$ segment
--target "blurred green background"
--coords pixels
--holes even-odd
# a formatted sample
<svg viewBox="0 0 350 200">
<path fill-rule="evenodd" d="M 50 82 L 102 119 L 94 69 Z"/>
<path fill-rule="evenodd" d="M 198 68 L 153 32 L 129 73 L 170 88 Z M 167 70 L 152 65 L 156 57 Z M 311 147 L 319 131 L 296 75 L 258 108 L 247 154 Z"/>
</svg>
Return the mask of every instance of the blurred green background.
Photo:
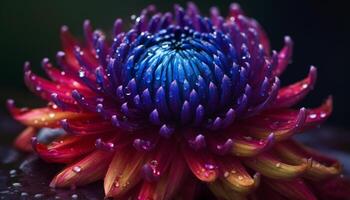
<svg viewBox="0 0 350 200">
<path fill-rule="evenodd" d="M 350 37 L 349 24 L 350 15 L 347 10 L 346 1 L 331 1 L 309 0 L 300 1 L 254 0 L 242 0 L 238 1 L 247 14 L 257 19 L 265 28 L 271 40 L 272 47 L 278 50 L 282 47 L 284 35 L 291 35 L 295 43 L 295 51 L 292 63 L 282 78 L 284 85 L 299 80 L 306 76 L 310 65 L 316 65 L 319 70 L 319 79 L 315 90 L 304 100 L 303 105 L 310 106 L 318 106 L 329 94 L 333 94 L 335 101 L 335 111 L 328 123 L 341 127 L 350 127 L 348 117 L 350 113 L 349 75 L 350 69 L 348 61 L 349 57 Z M 7 113 L 4 107 L 5 100 L 12 97 L 21 105 L 37 105 L 38 99 L 27 91 L 23 83 L 22 65 L 27 60 L 31 62 L 35 72 L 39 72 L 41 59 L 47 57 L 54 61 L 56 51 L 60 50 L 59 31 L 61 25 L 68 25 L 73 33 L 79 37 L 82 36 L 82 24 L 84 19 L 90 19 L 95 27 L 108 31 L 111 29 L 115 18 L 120 17 L 130 21 L 131 14 L 138 14 L 141 9 L 152 2 L 162 11 L 172 10 L 172 3 L 178 3 L 185 6 L 186 1 L 174 1 L 106 0 L 102 1 L 64 0 L 37 0 L 33 1 L 27 0 L 1 0 L 0 6 L 0 114 Z M 196 2 L 205 15 L 211 6 L 216 5 L 221 9 L 222 14 L 226 14 L 231 1 L 217 1 L 201 0 Z"/>
</svg>

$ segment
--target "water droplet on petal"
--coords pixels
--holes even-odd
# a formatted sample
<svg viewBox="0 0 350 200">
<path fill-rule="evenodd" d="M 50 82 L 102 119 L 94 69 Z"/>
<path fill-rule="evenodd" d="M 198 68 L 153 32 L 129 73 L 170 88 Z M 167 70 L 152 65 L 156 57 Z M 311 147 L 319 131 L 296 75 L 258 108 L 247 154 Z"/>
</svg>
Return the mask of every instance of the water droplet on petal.
<svg viewBox="0 0 350 200">
<path fill-rule="evenodd" d="M 231 174 L 229 172 L 225 171 L 224 173 L 224 177 L 226 178 Z"/>
<path fill-rule="evenodd" d="M 82 170 L 80 166 L 74 166 L 72 170 L 76 173 L 82 172 L 80 171 Z"/>
<path fill-rule="evenodd" d="M 22 186 L 21 183 L 13 183 L 12 185 L 15 187 L 21 187 Z"/>
</svg>

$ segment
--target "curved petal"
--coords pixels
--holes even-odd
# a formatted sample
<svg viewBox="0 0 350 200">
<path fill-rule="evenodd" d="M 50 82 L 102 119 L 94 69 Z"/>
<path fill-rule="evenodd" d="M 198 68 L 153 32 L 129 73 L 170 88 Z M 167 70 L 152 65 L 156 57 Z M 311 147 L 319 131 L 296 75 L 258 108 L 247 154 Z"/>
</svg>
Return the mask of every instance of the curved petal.
<svg viewBox="0 0 350 200">
<path fill-rule="evenodd" d="M 309 168 L 306 170 L 305 177 L 312 180 L 317 181 L 323 180 L 341 174 L 341 166 L 339 162 L 333 159 L 329 158 L 303 146 L 303 145 L 299 144 L 295 141 L 287 141 L 282 143 L 277 144 L 275 148 L 277 153 L 284 159 L 294 164 L 311 163 Z"/>
<path fill-rule="evenodd" d="M 79 120 L 92 118 L 96 114 L 86 113 L 81 113 L 61 111 L 57 109 L 53 109 L 48 107 L 33 109 L 30 110 L 25 108 L 26 109 L 20 109 L 16 108 L 13 101 L 9 100 L 7 104 L 9 110 L 14 118 L 21 123 L 25 125 L 37 128 L 48 127 L 57 127 L 59 126 L 59 122 L 64 119 Z"/>
<path fill-rule="evenodd" d="M 258 138 L 267 138 L 273 133 L 276 141 L 278 141 L 290 138 L 294 134 L 298 132 L 304 125 L 306 121 L 306 109 L 303 108 L 298 111 L 290 110 L 281 110 L 273 111 L 269 113 L 264 113 L 258 116 L 249 119 L 245 121 L 243 126 L 248 130 L 248 134 Z"/>
<path fill-rule="evenodd" d="M 50 187 L 73 187 L 87 184 L 98 180 L 103 179 L 113 155 L 113 153 L 104 151 L 97 150 L 88 155 L 81 160 L 67 167 L 54 177 L 50 184 Z"/>
<path fill-rule="evenodd" d="M 249 136 L 235 136 L 233 139 L 233 143 L 231 151 L 232 154 L 236 156 L 245 157 L 251 157 L 261 153 L 270 148 L 273 144 L 275 140 L 275 135 L 274 133 L 270 133 L 270 134 L 267 138 L 263 139 L 256 140 Z"/>
<path fill-rule="evenodd" d="M 231 157 L 225 157 L 221 159 L 220 164 L 221 176 L 221 180 L 231 189 L 241 194 L 245 194 L 250 192 L 257 187 L 260 181 L 260 175 L 256 174 L 253 178 L 250 175 L 246 170 L 244 166 L 237 160 Z"/>
<path fill-rule="evenodd" d="M 32 137 L 33 137 L 37 134 L 38 130 L 36 128 L 32 127 L 27 127 L 26 129 L 21 132 L 19 136 L 18 135 L 14 143 L 14 146 L 19 149 L 26 152 L 30 152 L 33 151 L 32 146 L 32 141 L 31 143 Z"/>
<path fill-rule="evenodd" d="M 183 160 L 183 158 L 178 155 L 176 157 L 171 164 L 171 166 L 167 174 L 164 174 L 159 181 L 151 183 L 147 182 L 144 182 L 141 188 L 141 190 L 139 194 L 137 199 L 144 200 L 152 199 L 157 200 L 163 200 L 174 199 L 174 195 L 178 194 L 179 189 L 181 188 L 181 184 L 183 184 L 185 179 L 187 178 L 186 173 L 188 172 L 187 167 Z"/>
<path fill-rule="evenodd" d="M 218 199 L 233 200 L 231 199 L 238 200 L 247 200 L 247 198 L 243 195 L 236 192 L 226 187 L 224 183 L 218 180 L 218 181 L 213 182 L 208 184 L 209 189 L 211 190 Z"/>
<path fill-rule="evenodd" d="M 43 159 L 48 162 L 63 163 L 70 163 L 74 161 L 85 154 L 95 149 L 95 145 L 96 137 L 86 137 L 71 136 L 67 137 L 59 138 L 47 145 L 39 143 L 34 140 L 33 144 L 33 148 L 39 155 Z"/>
<path fill-rule="evenodd" d="M 302 179 L 295 179 L 288 181 L 283 181 L 275 180 L 267 179 L 269 180 L 264 180 L 266 184 L 270 186 L 270 188 L 281 194 L 283 196 L 287 197 L 288 199 L 309 200 L 317 200 L 313 193 L 304 182 Z"/>
<path fill-rule="evenodd" d="M 312 66 L 309 72 L 308 77 L 298 82 L 288 86 L 281 88 L 278 93 L 277 97 L 272 106 L 272 108 L 276 108 L 289 107 L 293 106 L 306 96 L 314 87 L 317 77 L 317 70 L 316 68 Z"/>
<path fill-rule="evenodd" d="M 245 120 L 241 125 L 243 130 L 247 130 L 247 133 L 255 137 L 260 138 L 266 138 L 272 133 L 274 133 L 277 142 L 283 140 L 290 138 L 294 134 L 313 128 L 323 123 L 330 115 L 332 111 L 332 97 L 329 97 L 320 107 L 312 109 L 308 109 L 302 108 L 298 111 L 289 109 L 278 109 L 270 111 L 265 112 L 258 115 Z"/>
<path fill-rule="evenodd" d="M 115 154 L 108 168 L 104 181 L 104 190 L 107 197 L 112 197 L 116 198 L 121 196 L 126 193 L 141 180 L 141 169 L 143 165 L 147 159 L 145 153 L 140 151 L 136 151 L 131 148 L 126 147 L 121 149 L 117 149 Z"/>
<path fill-rule="evenodd" d="M 89 135 L 96 135 L 109 133 L 113 132 L 115 134 L 119 132 L 120 132 L 110 121 L 102 120 L 96 119 L 98 120 L 74 120 L 70 121 L 70 120 L 65 119 L 61 121 L 61 125 L 62 127 L 67 133 L 75 135 L 82 135 L 80 136 Z"/>
<path fill-rule="evenodd" d="M 195 151 L 187 147 L 183 147 L 183 153 L 189 167 L 192 171 L 195 176 L 202 181 L 207 182 L 211 182 L 215 181 L 219 174 L 217 163 L 215 161 L 213 157 L 209 152 L 203 151 Z"/>
<path fill-rule="evenodd" d="M 307 170 L 308 166 L 309 165 L 304 163 L 297 165 L 292 165 L 284 163 L 271 154 L 266 153 L 262 153 L 254 158 L 245 159 L 244 162 L 247 166 L 256 171 L 267 177 L 275 179 L 291 179 L 297 177 L 301 175 Z"/>
<path fill-rule="evenodd" d="M 278 54 L 278 63 L 276 68 L 274 69 L 273 74 L 277 76 L 280 76 L 284 71 L 290 62 L 291 62 L 293 50 L 293 43 L 292 39 L 288 36 L 287 35 L 284 39 L 284 42 L 285 44 L 281 51 Z"/>
<path fill-rule="evenodd" d="M 176 149 L 175 145 L 174 145 L 167 140 L 165 141 L 161 141 L 157 146 L 154 152 L 150 157 L 148 161 L 143 165 L 142 170 L 142 174 L 147 181 L 151 182 L 159 180 L 166 172 L 167 171 L 172 160 L 177 159 L 179 158 L 177 157 L 175 158 Z"/>
</svg>

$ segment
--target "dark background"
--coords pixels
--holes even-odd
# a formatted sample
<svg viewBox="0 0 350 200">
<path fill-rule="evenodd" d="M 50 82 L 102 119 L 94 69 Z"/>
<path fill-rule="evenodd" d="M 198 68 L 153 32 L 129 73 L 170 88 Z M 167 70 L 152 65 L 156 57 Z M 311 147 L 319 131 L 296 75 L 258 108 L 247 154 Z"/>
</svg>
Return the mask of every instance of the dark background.
<svg viewBox="0 0 350 200">
<path fill-rule="evenodd" d="M 304 100 L 303 105 L 312 107 L 318 105 L 330 94 L 334 95 L 335 105 L 335 110 L 333 115 L 327 123 L 340 127 L 349 128 L 350 103 L 349 74 L 350 70 L 349 59 L 350 15 L 345 1 L 297 0 L 286 1 L 270 0 L 240 0 L 239 2 L 248 15 L 257 19 L 267 31 L 274 49 L 278 50 L 282 47 L 284 35 L 290 35 L 295 43 L 293 62 L 282 78 L 284 85 L 299 80 L 306 76 L 310 65 L 318 66 L 319 78 L 315 90 Z M 23 83 L 22 64 L 27 60 L 31 61 L 34 71 L 39 71 L 42 57 L 48 57 L 54 60 L 55 54 L 60 48 L 59 31 L 61 25 L 68 25 L 77 36 L 82 37 L 81 27 L 84 19 L 89 18 L 96 27 L 107 31 L 111 29 L 115 18 L 119 17 L 129 20 L 132 14 L 137 14 L 144 7 L 150 3 L 156 4 L 159 9 L 163 11 L 172 9 L 173 1 L 107 0 L 103 1 L 69 0 L 50 1 L 44 0 L 29 1 L 11 0 L 1 0 L 0 7 L 0 114 L 6 113 L 4 106 L 6 98 L 14 98 L 21 105 L 35 105 L 37 98 L 28 92 Z M 198 5 L 206 15 L 210 6 L 216 5 L 221 9 L 222 14 L 226 14 L 231 1 L 219 1 L 199 0 Z M 186 1 L 176 1 L 184 6 Z"/>
</svg>

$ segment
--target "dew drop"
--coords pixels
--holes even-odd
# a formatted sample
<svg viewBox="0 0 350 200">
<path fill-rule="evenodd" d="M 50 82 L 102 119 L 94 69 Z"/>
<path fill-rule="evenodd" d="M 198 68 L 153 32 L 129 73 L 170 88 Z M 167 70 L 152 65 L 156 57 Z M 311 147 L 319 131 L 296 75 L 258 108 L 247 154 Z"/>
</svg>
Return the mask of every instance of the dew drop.
<svg viewBox="0 0 350 200">
<path fill-rule="evenodd" d="M 14 169 L 12 170 L 10 170 L 9 173 L 11 175 L 16 175 L 17 173 L 18 172 Z"/>
<path fill-rule="evenodd" d="M 312 114 L 308 116 L 310 117 L 308 118 L 312 119 L 316 119 L 317 118 L 317 114 Z"/>
<path fill-rule="evenodd" d="M 36 86 L 35 90 L 36 88 L 36 91 L 41 91 L 42 89 L 40 86 Z"/>
<path fill-rule="evenodd" d="M 16 183 L 18 182 L 11 184 L 15 187 L 21 187 L 22 186 L 21 183 Z"/>
<path fill-rule="evenodd" d="M 205 163 L 205 168 L 209 170 L 211 170 L 215 169 L 215 166 L 213 164 L 207 163 L 206 165 Z"/>
<path fill-rule="evenodd" d="M 328 115 L 325 113 L 321 113 L 320 116 L 322 118 L 324 118 Z"/>
<path fill-rule="evenodd" d="M 278 168 L 281 167 L 281 163 L 277 162 L 279 163 L 276 163 L 276 167 Z"/>
<path fill-rule="evenodd" d="M 23 193 L 22 191 L 21 196 L 24 197 L 28 196 L 28 193 L 24 192 Z"/>
<path fill-rule="evenodd" d="M 55 116 L 55 113 L 49 113 L 49 117 L 52 118 L 56 117 Z"/>
<path fill-rule="evenodd" d="M 238 176 L 239 181 L 240 180 L 243 180 L 243 177 L 242 176 Z"/>
<path fill-rule="evenodd" d="M 39 199 L 44 197 L 44 194 L 38 193 L 39 194 L 35 194 L 34 197 L 34 198 Z"/>
<path fill-rule="evenodd" d="M 307 85 L 306 83 L 302 85 L 302 88 L 305 89 L 308 87 L 308 83 Z"/>
<path fill-rule="evenodd" d="M 117 188 L 121 187 L 120 186 L 120 184 L 118 180 L 117 179 L 114 183 L 114 186 Z"/>
<path fill-rule="evenodd" d="M 85 72 L 83 71 L 79 71 L 79 77 L 82 78 L 85 76 Z"/>
<path fill-rule="evenodd" d="M 224 173 L 224 177 L 227 178 L 228 177 L 230 173 L 226 171 Z"/>
<path fill-rule="evenodd" d="M 80 173 L 82 169 L 81 168 L 80 166 L 74 166 L 72 170 L 76 173 Z"/>
<path fill-rule="evenodd" d="M 74 194 L 70 197 L 75 200 L 76 199 L 78 199 L 78 195 L 76 194 Z"/>
<path fill-rule="evenodd" d="M 231 170 L 232 175 L 233 174 L 236 174 L 238 172 L 235 170 Z"/>
</svg>

